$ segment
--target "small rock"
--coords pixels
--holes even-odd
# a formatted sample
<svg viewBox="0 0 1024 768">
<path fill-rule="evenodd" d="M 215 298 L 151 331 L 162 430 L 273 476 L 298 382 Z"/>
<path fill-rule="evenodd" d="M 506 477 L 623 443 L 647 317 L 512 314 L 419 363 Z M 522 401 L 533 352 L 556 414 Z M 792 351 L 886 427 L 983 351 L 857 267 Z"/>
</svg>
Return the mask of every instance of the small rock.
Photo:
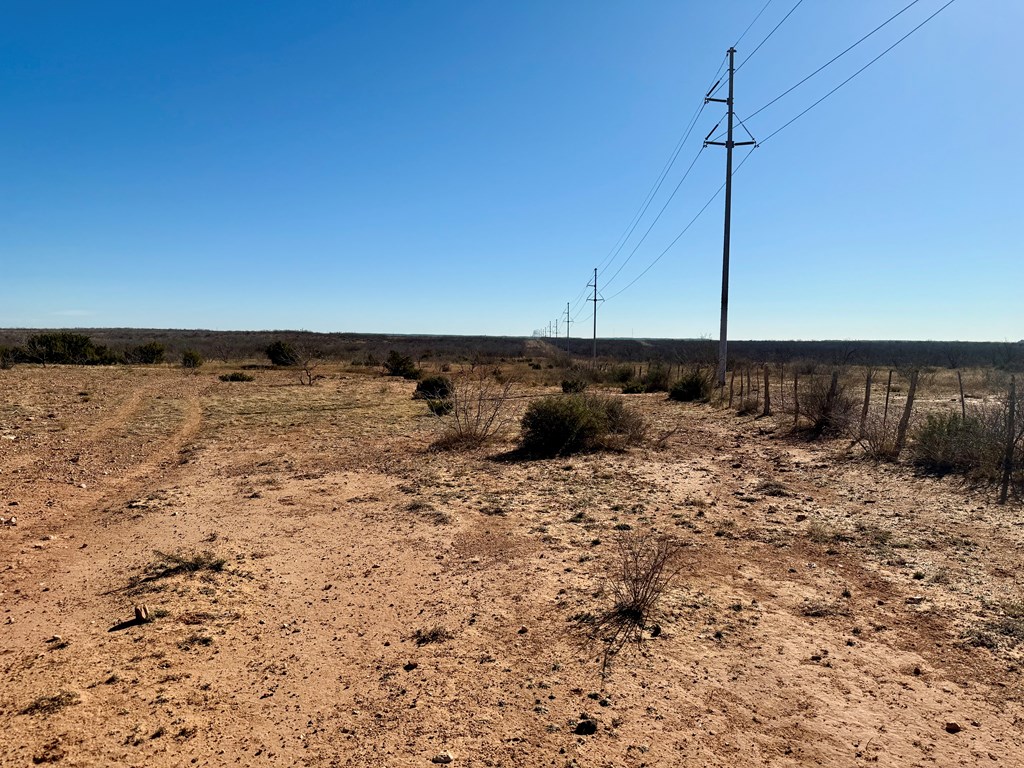
<svg viewBox="0 0 1024 768">
<path fill-rule="evenodd" d="M 403 666 L 403 669 L 408 672 L 415 670 L 419 665 L 415 662 L 409 662 Z"/>
<path fill-rule="evenodd" d="M 574 730 L 574 734 L 579 735 L 593 735 L 597 730 L 597 722 L 591 719 L 584 719 L 578 723 Z"/>
<path fill-rule="evenodd" d="M 527 627 L 523 626 L 521 626 L 518 631 L 517 633 L 521 635 L 526 634 L 528 631 Z"/>
<path fill-rule="evenodd" d="M 152 615 L 149 606 L 145 605 L 134 606 L 134 614 L 136 622 L 146 622 L 150 621 Z"/>
<path fill-rule="evenodd" d="M 452 762 L 454 758 L 449 752 L 443 752 L 438 754 L 431 758 L 431 762 L 435 764 L 448 764 Z"/>
<path fill-rule="evenodd" d="M 944 728 L 947 733 L 954 734 L 958 733 L 962 730 L 961 726 L 957 723 L 952 721 L 946 723 Z"/>
<path fill-rule="evenodd" d="M 797 514 L 795 518 L 796 522 L 802 522 L 806 520 L 807 519 L 807 515 L 803 514 Z"/>
<path fill-rule="evenodd" d="M 650 627 L 649 632 L 651 638 L 656 638 L 660 636 L 662 632 L 662 628 L 659 624 L 655 624 Z"/>
<path fill-rule="evenodd" d="M 924 602 L 925 598 L 924 596 L 911 596 L 906 598 L 906 603 L 912 605 L 918 605 Z"/>
<path fill-rule="evenodd" d="M 77 486 L 82 489 L 87 489 L 87 485 L 84 483 L 82 483 Z"/>
<path fill-rule="evenodd" d="M 44 642 L 54 644 L 62 642 L 63 638 L 59 635 L 54 635 Z"/>
</svg>

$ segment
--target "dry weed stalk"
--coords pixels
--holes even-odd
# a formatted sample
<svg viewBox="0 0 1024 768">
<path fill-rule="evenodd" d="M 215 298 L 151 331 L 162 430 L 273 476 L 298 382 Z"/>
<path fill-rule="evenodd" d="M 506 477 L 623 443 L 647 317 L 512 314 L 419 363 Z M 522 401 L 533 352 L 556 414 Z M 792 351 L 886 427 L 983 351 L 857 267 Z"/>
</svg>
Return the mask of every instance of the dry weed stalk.
<svg viewBox="0 0 1024 768">
<path fill-rule="evenodd" d="M 681 548 L 679 543 L 663 537 L 656 537 L 648 532 L 625 532 L 617 539 L 618 555 L 615 570 L 610 577 L 610 590 L 613 601 L 613 606 L 593 620 L 590 637 L 603 643 L 602 675 L 604 675 L 612 659 L 629 643 L 643 644 L 645 630 L 654 623 L 659 603 L 679 571 L 678 558 Z"/>
</svg>

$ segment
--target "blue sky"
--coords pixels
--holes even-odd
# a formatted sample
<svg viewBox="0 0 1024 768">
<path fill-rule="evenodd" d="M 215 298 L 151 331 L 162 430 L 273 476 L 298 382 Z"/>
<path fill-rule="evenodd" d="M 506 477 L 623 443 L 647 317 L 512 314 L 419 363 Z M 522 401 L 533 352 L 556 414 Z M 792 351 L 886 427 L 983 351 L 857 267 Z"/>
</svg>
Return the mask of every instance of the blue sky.
<svg viewBox="0 0 1024 768">
<path fill-rule="evenodd" d="M 543 1 L 321 2 L 52 2 L 8 0 L 0 6 L 0 254 L 3 327 L 159 327 L 529 335 L 574 302 L 629 223 L 683 133 L 726 53 L 766 2 Z M 757 150 L 735 176 L 730 327 L 731 338 L 881 338 L 997 340 L 1024 338 L 1023 156 L 1013 147 L 1024 131 L 1018 53 L 1024 5 L 1016 0 L 959 0 L 869 69 Z M 724 149 L 699 147 L 724 110 L 714 103 L 704 109 L 651 208 L 625 249 L 600 274 L 599 336 L 717 337 L 723 200 L 719 197 L 647 274 L 612 299 L 663 251 L 723 182 Z M 804 1 L 751 58 L 744 59 L 796 3 L 773 0 L 737 47 L 736 112 L 743 119 L 907 4 L 910 0 Z M 746 125 L 760 140 L 804 109 L 943 4 L 945 0 L 921 0 L 893 23 Z M 648 237 L 605 289 L 694 157 L 694 168 Z M 573 335 L 590 336 L 590 305 L 578 305 Z"/>
</svg>

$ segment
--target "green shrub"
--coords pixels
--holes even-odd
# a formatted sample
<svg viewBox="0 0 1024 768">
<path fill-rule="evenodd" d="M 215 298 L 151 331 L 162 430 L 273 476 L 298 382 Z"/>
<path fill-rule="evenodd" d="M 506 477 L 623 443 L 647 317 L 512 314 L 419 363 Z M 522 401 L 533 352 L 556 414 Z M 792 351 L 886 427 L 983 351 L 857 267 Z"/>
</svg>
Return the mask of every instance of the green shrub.
<svg viewBox="0 0 1024 768">
<path fill-rule="evenodd" d="M 25 361 L 47 364 L 94 365 L 105 364 L 113 364 L 121 361 L 121 357 L 104 346 L 96 346 L 88 336 L 67 331 L 58 331 L 31 335 L 21 353 Z"/>
<path fill-rule="evenodd" d="M 584 392 L 589 384 L 581 378 L 571 378 L 569 379 L 564 379 L 561 383 L 562 392 L 568 394 L 576 394 Z"/>
<path fill-rule="evenodd" d="M 223 374 L 219 376 L 220 381 L 227 382 L 251 382 L 255 380 L 255 377 L 249 374 L 242 372 L 233 372 L 231 373 Z"/>
<path fill-rule="evenodd" d="M 422 373 L 417 369 L 413 360 L 410 356 L 404 355 L 395 350 L 391 350 L 383 365 L 386 375 L 400 377 L 407 379 L 417 379 Z"/>
<path fill-rule="evenodd" d="M 624 385 L 630 383 L 634 378 L 634 371 L 632 366 L 628 365 L 619 365 L 610 369 L 606 375 L 606 379 L 611 382 Z"/>
<path fill-rule="evenodd" d="M 150 365 L 163 363 L 165 359 L 165 350 L 164 345 L 154 341 L 134 347 L 126 354 L 126 359 L 139 364 Z"/>
<path fill-rule="evenodd" d="M 186 369 L 195 370 L 202 366 L 205 361 L 199 352 L 190 349 L 183 352 L 181 358 L 181 366 Z"/>
<path fill-rule="evenodd" d="M 6 370 L 12 368 L 15 364 L 21 360 L 21 351 L 17 348 L 0 346 L 0 370 Z"/>
<path fill-rule="evenodd" d="M 453 390 L 453 383 L 451 379 L 445 376 L 432 376 L 423 379 L 418 382 L 413 394 L 413 399 L 438 400 L 446 400 L 450 398 Z"/>
<path fill-rule="evenodd" d="M 298 351 L 290 344 L 281 340 L 273 341 L 266 349 L 265 354 L 274 366 L 287 367 L 298 365 L 300 361 Z"/>
<path fill-rule="evenodd" d="M 644 383 L 636 379 L 631 379 L 624 384 L 622 388 L 622 394 L 640 394 L 647 391 Z"/>
<path fill-rule="evenodd" d="M 619 400 L 612 398 L 573 394 L 568 396 L 553 396 L 534 401 L 528 407 L 522 419 L 521 447 L 525 453 L 542 457 L 550 457 L 603 448 L 619 448 L 642 439 L 646 426 L 642 418 L 630 410 Z"/>
<path fill-rule="evenodd" d="M 708 373 L 698 368 L 689 371 L 673 384 L 669 391 L 669 399 L 684 402 L 705 402 L 710 399 L 712 391 L 712 378 Z"/>
<path fill-rule="evenodd" d="M 911 451 L 913 463 L 927 472 L 942 475 L 953 473 L 979 479 L 995 480 L 999 478 L 1005 454 L 1005 428 L 1002 414 L 993 409 L 978 409 L 963 418 L 960 414 L 952 413 L 939 415 L 928 414 L 924 423 L 914 430 Z"/>
<path fill-rule="evenodd" d="M 431 413 L 438 416 L 444 416 L 450 414 L 454 408 L 454 403 L 451 399 L 445 398 L 427 398 L 426 403 Z"/>
<path fill-rule="evenodd" d="M 646 392 L 668 392 L 670 387 L 670 369 L 659 363 L 649 367 L 643 378 Z"/>
</svg>

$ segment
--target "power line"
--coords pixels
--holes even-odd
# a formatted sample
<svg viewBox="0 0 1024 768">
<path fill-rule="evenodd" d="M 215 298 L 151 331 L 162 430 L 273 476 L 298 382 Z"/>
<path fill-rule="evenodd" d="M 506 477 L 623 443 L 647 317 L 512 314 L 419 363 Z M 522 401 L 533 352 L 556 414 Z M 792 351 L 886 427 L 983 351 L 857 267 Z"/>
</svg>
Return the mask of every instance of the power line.
<svg viewBox="0 0 1024 768">
<path fill-rule="evenodd" d="M 668 160 L 638 211 L 631 220 L 624 233 L 617 241 L 615 246 L 598 265 L 599 270 L 612 264 L 631 237 L 659 191 L 690 135 L 706 105 L 707 101 L 703 101 L 691 118 L 682 136 L 676 144 Z M 724 66 L 724 60 L 711 80 L 714 84 Z"/>
<path fill-rule="evenodd" d="M 662 259 L 696 222 L 705 211 L 723 191 L 725 187 L 724 181 L 697 213 L 683 229 L 653 261 L 631 281 L 617 292 L 609 296 L 605 300 L 610 301 L 627 290 L 639 280 Z M 738 173 L 752 153 L 755 148 L 751 148 L 733 172 L 733 176 Z"/>
<path fill-rule="evenodd" d="M 858 40 L 817 69 L 752 113 L 748 118 L 752 118 L 772 105 L 815 76 L 889 24 L 921 0 L 914 0 L 895 14 L 866 34 Z"/>
<path fill-rule="evenodd" d="M 948 0 L 944 4 L 862 67 L 823 96 L 760 141 L 759 145 L 763 144 L 817 106 L 886 55 L 928 23 L 957 0 Z M 692 226 L 723 190 L 725 186 L 724 182 L 679 234 L 650 264 L 629 283 L 611 296 L 605 297 L 609 302 L 633 285 L 661 260 L 676 243 Z M 915 0 L 911 4 L 892 17 L 852 46 L 854 47 L 919 1 Z M 752 148 L 733 172 L 735 176 L 754 152 Z M 763 107 L 751 115 L 756 114 L 766 108 Z M 848 51 L 844 51 L 838 58 Z"/>
<path fill-rule="evenodd" d="M 611 277 L 605 283 L 606 288 L 612 282 L 629 262 L 646 239 L 665 211 L 676 195 L 683 183 L 687 179 L 700 156 L 705 148 L 702 146 L 662 207 L 643 235 L 626 258 Z"/>
<path fill-rule="evenodd" d="M 798 8 L 804 0 L 798 0 L 793 7 L 782 19 L 761 41 L 748 56 L 747 55 L 736 69 L 738 73 L 743 67 L 772 36 Z"/>
<path fill-rule="evenodd" d="M 754 25 L 771 3 L 774 0 L 768 0 L 736 41 L 732 47 L 737 48 L 742 40 Z"/>
<path fill-rule="evenodd" d="M 875 63 L 924 26 L 957 0 L 949 0 L 920 23 L 867 63 L 823 96 L 764 138 L 760 143 L 766 142 L 820 104 Z"/>
</svg>

